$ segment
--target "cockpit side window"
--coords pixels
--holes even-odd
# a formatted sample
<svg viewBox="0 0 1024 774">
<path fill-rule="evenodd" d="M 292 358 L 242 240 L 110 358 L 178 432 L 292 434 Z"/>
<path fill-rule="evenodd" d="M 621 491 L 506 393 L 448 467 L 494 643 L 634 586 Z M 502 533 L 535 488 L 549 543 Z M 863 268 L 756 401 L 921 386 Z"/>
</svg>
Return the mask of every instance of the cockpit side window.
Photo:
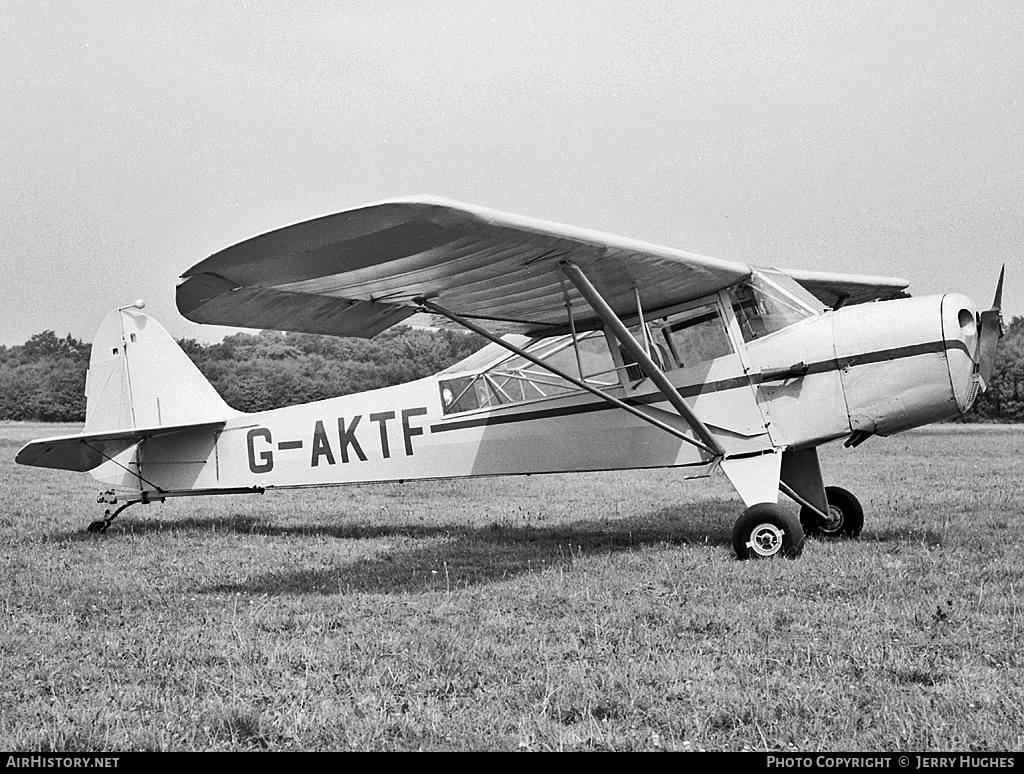
<svg viewBox="0 0 1024 774">
<path fill-rule="evenodd" d="M 670 370 L 671 366 L 667 357 L 667 347 L 663 340 L 658 337 L 656 326 L 649 322 L 644 330 L 640 325 L 635 325 L 628 328 L 636 342 L 643 348 L 660 370 Z M 618 348 L 620 357 L 623 364 L 623 372 L 625 380 L 629 382 L 639 382 L 645 379 L 646 375 L 634 356 L 624 347 L 620 344 Z"/>
<path fill-rule="evenodd" d="M 647 339 L 639 326 L 634 326 L 629 330 L 659 368 L 666 371 L 693 366 L 717 358 L 733 354 L 734 350 L 726 325 L 716 304 L 704 304 L 647 323 Z M 631 354 L 620 346 L 620 352 L 626 379 L 635 382 L 643 380 L 646 376 Z"/>
<path fill-rule="evenodd" d="M 733 350 L 726 327 L 716 306 L 709 305 L 690 310 L 677 317 L 671 318 L 663 328 L 663 334 L 679 367 L 687 367 L 731 354 Z"/>
</svg>

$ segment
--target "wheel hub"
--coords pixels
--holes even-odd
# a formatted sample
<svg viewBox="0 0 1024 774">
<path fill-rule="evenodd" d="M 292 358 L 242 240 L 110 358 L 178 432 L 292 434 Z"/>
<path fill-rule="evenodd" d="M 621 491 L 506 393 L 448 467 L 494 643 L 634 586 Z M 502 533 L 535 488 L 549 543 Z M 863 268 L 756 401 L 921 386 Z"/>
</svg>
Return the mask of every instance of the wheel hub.
<svg viewBox="0 0 1024 774">
<path fill-rule="evenodd" d="M 776 525 L 769 523 L 760 523 L 752 530 L 750 539 L 745 545 L 758 556 L 767 557 L 773 556 L 781 551 L 783 543 L 784 531 Z"/>
<path fill-rule="evenodd" d="M 827 512 L 827 519 L 821 519 L 819 523 L 821 530 L 826 533 L 831 534 L 840 530 L 844 522 L 844 518 L 842 510 L 834 505 L 829 505 Z"/>
</svg>

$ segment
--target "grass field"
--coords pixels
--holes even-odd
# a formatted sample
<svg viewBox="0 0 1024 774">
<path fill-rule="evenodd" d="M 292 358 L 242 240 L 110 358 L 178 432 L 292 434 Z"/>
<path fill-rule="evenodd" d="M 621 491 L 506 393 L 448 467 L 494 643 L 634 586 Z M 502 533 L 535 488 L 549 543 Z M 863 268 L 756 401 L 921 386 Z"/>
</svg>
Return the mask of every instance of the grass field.
<svg viewBox="0 0 1024 774">
<path fill-rule="evenodd" d="M 0 613 L 0 749 L 61 751 L 118 750 L 605 750 L 1024 750 L 1024 569 L 1024 429 L 940 426 L 866 443 L 854 451 L 835 446 L 822 449 L 826 480 L 856 492 L 865 506 L 866 525 L 860 541 L 811 543 L 796 561 L 739 562 L 731 554 L 731 526 L 742 507 L 724 478 L 684 481 L 677 470 L 414 483 L 172 501 L 128 509 L 105 536 L 84 533 L 85 525 L 102 514 L 91 477 L 16 466 L 12 459 L 25 438 L 64 432 L 49 426 L 0 425 Z"/>
</svg>

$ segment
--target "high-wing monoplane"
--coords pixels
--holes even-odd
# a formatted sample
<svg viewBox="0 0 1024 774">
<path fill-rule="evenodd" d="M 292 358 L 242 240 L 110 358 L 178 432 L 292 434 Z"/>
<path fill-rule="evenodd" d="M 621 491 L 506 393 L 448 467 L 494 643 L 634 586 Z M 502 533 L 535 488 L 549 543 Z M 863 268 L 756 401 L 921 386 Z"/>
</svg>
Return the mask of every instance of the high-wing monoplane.
<svg viewBox="0 0 1024 774">
<path fill-rule="evenodd" d="M 489 339 L 486 347 L 439 374 L 397 386 L 253 414 L 230 409 L 163 328 L 136 304 L 111 312 L 95 337 L 87 382 L 87 416 L 82 434 L 31 441 L 16 456 L 21 464 L 89 472 L 108 488 L 100 499 L 111 507 L 88 529 L 103 532 L 127 506 L 179 497 L 401 480 L 637 468 L 679 468 L 691 474 L 722 470 L 746 506 L 733 527 L 733 547 L 739 557 L 797 556 L 807 534 L 855 537 L 862 530 L 864 513 L 854 494 L 824 483 L 816 447 L 840 439 L 850 446 L 967 412 L 989 379 L 1000 334 L 1001 274 L 992 309 L 981 312 L 959 293 L 910 298 L 903 279 L 757 267 L 424 196 L 387 201 L 284 227 L 228 247 L 186 270 L 176 291 L 177 308 L 189 320 L 208 324 L 369 338 L 396 324 L 454 324 Z M 797 503 L 799 515 L 779 504 L 780 492 Z"/>
</svg>

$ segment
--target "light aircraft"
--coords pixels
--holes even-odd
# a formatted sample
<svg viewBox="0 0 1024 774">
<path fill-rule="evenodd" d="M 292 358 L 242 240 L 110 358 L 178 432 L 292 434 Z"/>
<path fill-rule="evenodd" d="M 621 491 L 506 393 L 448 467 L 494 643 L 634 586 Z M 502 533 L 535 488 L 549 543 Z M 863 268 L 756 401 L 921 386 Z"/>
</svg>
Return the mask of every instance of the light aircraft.
<svg viewBox="0 0 1024 774">
<path fill-rule="evenodd" d="M 242 413 L 229 407 L 160 325 L 134 304 L 110 313 L 95 338 L 87 381 L 87 416 L 82 434 L 32 441 L 16 455 L 21 464 L 89 472 L 108 488 L 99 499 L 110 507 L 88 529 L 102 533 L 127 506 L 175 497 L 418 479 L 638 468 L 680 468 L 691 474 L 722 470 L 746 507 L 733 526 L 733 547 L 740 558 L 797 556 L 807 534 L 856 537 L 863 527 L 863 509 L 851 492 L 824 484 L 816 447 L 840 439 L 850 446 L 967 412 L 989 379 L 1001 331 L 1001 272 L 992 309 L 981 312 L 959 293 L 909 298 L 904 279 L 756 267 L 430 197 L 391 200 L 291 225 L 230 246 L 185 271 L 175 293 L 178 310 L 198 323 L 369 338 L 394 325 L 445 322 L 478 333 L 491 343 L 437 375 L 396 386 L 258 413 Z M 779 504 L 780 492 L 799 505 L 799 516 Z"/>
</svg>

